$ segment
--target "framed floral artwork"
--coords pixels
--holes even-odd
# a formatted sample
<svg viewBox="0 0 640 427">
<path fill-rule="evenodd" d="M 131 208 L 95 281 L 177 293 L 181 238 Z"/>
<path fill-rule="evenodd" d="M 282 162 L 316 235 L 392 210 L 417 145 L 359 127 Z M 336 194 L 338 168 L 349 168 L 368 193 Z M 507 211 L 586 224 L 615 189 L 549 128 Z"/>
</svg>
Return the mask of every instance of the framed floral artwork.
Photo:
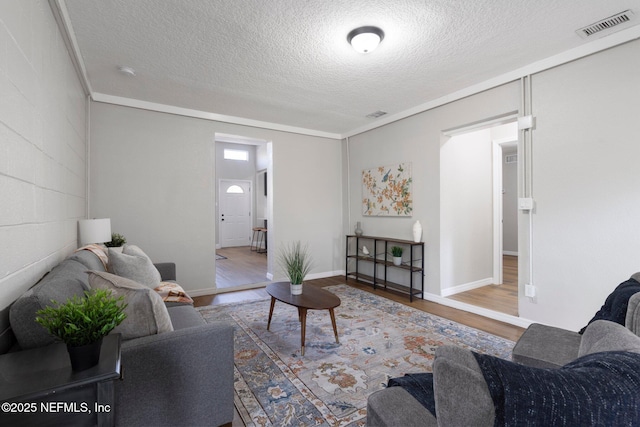
<svg viewBox="0 0 640 427">
<path fill-rule="evenodd" d="M 412 186 L 411 163 L 400 163 L 388 166 L 382 166 L 372 169 L 362 170 L 362 179 L 363 197 L 362 201 L 363 209 L 363 215 L 368 216 L 412 216 Z"/>
</svg>

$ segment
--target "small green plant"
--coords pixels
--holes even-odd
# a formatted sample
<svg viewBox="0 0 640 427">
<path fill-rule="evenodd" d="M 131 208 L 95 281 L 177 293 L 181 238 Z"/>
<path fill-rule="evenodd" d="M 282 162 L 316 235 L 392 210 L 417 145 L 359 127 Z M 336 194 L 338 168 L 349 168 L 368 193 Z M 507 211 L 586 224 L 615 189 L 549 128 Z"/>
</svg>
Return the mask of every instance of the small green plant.
<svg viewBox="0 0 640 427">
<path fill-rule="evenodd" d="M 285 272 L 290 281 L 291 284 L 302 284 L 306 276 L 312 268 L 312 262 L 310 253 L 307 246 L 302 247 L 301 243 L 297 241 L 283 248 L 280 252 L 278 260 L 281 267 Z"/>
<path fill-rule="evenodd" d="M 53 301 L 57 306 L 50 306 L 40 310 L 36 314 L 36 322 L 43 326 L 51 333 L 69 346 L 80 346 L 90 344 L 97 341 L 108 334 L 126 318 L 124 296 L 115 298 L 110 290 L 102 289 L 96 289 L 92 291 L 85 291 L 85 297 L 75 296 L 69 299 L 63 304 Z"/>
<path fill-rule="evenodd" d="M 122 246 L 126 243 L 126 239 L 123 235 L 116 233 L 112 233 L 112 240 L 109 242 L 105 242 L 105 246 L 110 247 L 118 247 Z"/>
<path fill-rule="evenodd" d="M 403 248 L 398 246 L 393 246 L 391 249 L 392 256 L 395 257 L 401 257 L 403 252 Z"/>
</svg>

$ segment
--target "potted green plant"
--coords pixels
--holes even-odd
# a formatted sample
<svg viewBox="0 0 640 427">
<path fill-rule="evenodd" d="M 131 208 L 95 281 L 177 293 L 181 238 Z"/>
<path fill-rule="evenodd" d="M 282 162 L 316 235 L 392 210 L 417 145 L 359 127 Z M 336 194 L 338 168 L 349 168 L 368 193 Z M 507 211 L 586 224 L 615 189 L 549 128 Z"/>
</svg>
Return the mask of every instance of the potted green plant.
<svg viewBox="0 0 640 427">
<path fill-rule="evenodd" d="M 127 242 L 126 238 L 122 235 L 118 233 L 112 233 L 111 238 L 113 239 L 109 242 L 105 242 L 105 246 L 109 247 L 110 248 L 120 248 Z"/>
<path fill-rule="evenodd" d="M 80 371 L 91 367 L 98 363 L 102 339 L 126 318 L 124 296 L 117 297 L 113 296 L 111 290 L 101 289 L 95 289 L 91 291 L 85 291 L 85 297 L 74 296 L 62 304 L 52 301 L 55 305 L 39 310 L 36 314 L 36 322 L 46 328 L 49 332 L 67 345 L 73 371 Z"/>
<path fill-rule="evenodd" d="M 311 269 L 312 265 L 311 255 L 307 246 L 303 247 L 299 241 L 298 241 L 282 248 L 280 252 L 278 260 L 281 267 L 285 272 L 291 284 L 291 295 L 297 295 L 302 294 L 302 285 L 305 278 Z"/>
<path fill-rule="evenodd" d="M 391 248 L 391 252 L 393 259 L 393 264 L 399 266 L 402 262 L 402 258 L 403 248 L 398 246 L 394 246 Z"/>
</svg>

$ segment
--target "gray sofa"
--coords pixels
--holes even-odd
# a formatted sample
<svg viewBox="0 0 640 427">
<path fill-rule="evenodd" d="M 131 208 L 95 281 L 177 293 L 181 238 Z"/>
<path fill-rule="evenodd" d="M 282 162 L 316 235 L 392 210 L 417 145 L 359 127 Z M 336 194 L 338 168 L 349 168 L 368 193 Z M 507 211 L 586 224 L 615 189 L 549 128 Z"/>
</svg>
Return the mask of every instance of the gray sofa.
<svg viewBox="0 0 640 427">
<path fill-rule="evenodd" d="M 577 358 L 582 340 L 582 335 L 577 332 L 535 323 L 530 325 L 515 345 L 512 354 L 513 361 L 529 366 L 544 368 L 558 368 Z M 624 321 L 626 328 L 640 337 L 640 292 L 632 295 L 626 302 Z M 636 273 L 630 277 L 635 280 L 640 279 L 640 273 Z"/>
<path fill-rule="evenodd" d="M 372 427 L 379 426 L 461 426 L 465 425 L 482 426 L 493 426 L 496 415 L 495 406 L 479 363 L 470 351 L 452 346 L 445 346 L 437 349 L 433 367 L 433 396 L 437 418 L 403 387 L 389 387 L 376 392 L 369 397 L 367 407 L 367 425 Z M 630 298 L 627 310 L 626 327 L 604 319 L 591 322 L 582 335 L 574 332 L 537 324 L 531 325 L 518 341 L 513 351 L 513 362 L 503 361 L 503 366 L 519 366 L 548 376 L 561 371 L 560 367 L 579 358 L 593 354 L 595 359 L 602 355 L 611 356 L 616 351 L 640 353 L 640 338 L 637 334 L 640 323 L 640 292 Z M 640 397 L 635 393 L 636 402 L 640 401 Z"/>
<path fill-rule="evenodd" d="M 124 374 L 122 380 L 116 381 L 115 422 L 121 426 L 200 425 L 217 426 L 232 422 L 234 413 L 233 398 L 233 328 L 227 323 L 207 324 L 191 304 L 167 303 L 167 309 L 174 331 L 140 337 L 123 341 L 121 361 Z M 106 271 L 98 256 L 89 251 L 83 250 L 75 253 L 64 260 L 34 286 L 11 305 L 9 312 L 9 328 L 6 323 L 6 309 L 0 321 L 3 330 L 0 334 L 0 352 L 14 351 L 47 345 L 54 342 L 45 330 L 34 321 L 36 311 L 54 300 L 63 302 L 73 295 L 82 295 L 89 287 L 87 270 Z M 175 265 L 171 263 L 155 264 L 164 282 L 175 280 Z"/>
</svg>

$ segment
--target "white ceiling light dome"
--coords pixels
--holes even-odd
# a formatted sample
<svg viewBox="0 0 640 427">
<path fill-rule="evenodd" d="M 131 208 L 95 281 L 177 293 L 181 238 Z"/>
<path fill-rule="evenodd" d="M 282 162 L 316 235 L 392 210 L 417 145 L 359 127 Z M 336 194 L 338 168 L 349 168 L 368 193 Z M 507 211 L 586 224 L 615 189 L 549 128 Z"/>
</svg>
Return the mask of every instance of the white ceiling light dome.
<svg viewBox="0 0 640 427">
<path fill-rule="evenodd" d="M 118 71 L 123 74 L 131 77 L 135 77 L 136 75 L 136 73 L 134 69 L 128 66 L 118 66 Z"/>
<path fill-rule="evenodd" d="M 380 43 L 384 38 L 384 33 L 380 28 L 372 26 L 364 26 L 355 29 L 350 32 L 347 37 L 348 41 L 357 52 L 364 53 L 369 53 L 376 49 Z"/>
</svg>

